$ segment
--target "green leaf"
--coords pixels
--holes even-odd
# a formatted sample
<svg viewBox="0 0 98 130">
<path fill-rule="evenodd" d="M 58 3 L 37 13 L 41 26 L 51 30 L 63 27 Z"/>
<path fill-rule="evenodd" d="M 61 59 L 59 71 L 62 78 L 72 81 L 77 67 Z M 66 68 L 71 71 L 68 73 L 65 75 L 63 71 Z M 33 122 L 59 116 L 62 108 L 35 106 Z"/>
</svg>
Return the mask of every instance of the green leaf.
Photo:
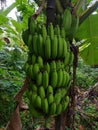
<svg viewBox="0 0 98 130">
<path fill-rule="evenodd" d="M 13 25 L 16 29 L 17 32 L 21 33 L 22 29 L 22 24 L 17 21 L 13 20 L 11 20 L 11 21 Z"/>
<path fill-rule="evenodd" d="M 17 3 L 18 2 L 15 2 L 13 3 L 6 9 L 1 13 L 6 16 L 16 7 Z"/>
<path fill-rule="evenodd" d="M 8 22 L 9 19 L 3 15 L 1 13 L 0 15 L 0 25 L 5 24 L 3 23 Z"/>
<path fill-rule="evenodd" d="M 0 34 L 4 33 L 3 32 L 3 31 L 0 27 Z"/>
<path fill-rule="evenodd" d="M 5 28 L 6 33 L 10 33 L 8 34 L 12 35 L 14 34 L 17 35 L 17 31 L 11 26 L 13 25 L 8 24 L 4 24 L 4 26 L 6 29 Z"/>
<path fill-rule="evenodd" d="M 86 39 L 87 44 L 89 43 L 90 45 L 83 48 L 82 49 L 80 52 L 80 56 L 82 57 L 86 64 L 93 65 L 98 65 L 98 14 L 94 15 L 92 15 L 87 18 L 87 20 L 85 20 L 85 21 L 80 27 L 78 32 L 77 33 L 76 37 L 79 41 L 80 40 Z"/>
<path fill-rule="evenodd" d="M 1 49 L 4 43 L 4 42 L 0 40 L 0 49 Z"/>
</svg>

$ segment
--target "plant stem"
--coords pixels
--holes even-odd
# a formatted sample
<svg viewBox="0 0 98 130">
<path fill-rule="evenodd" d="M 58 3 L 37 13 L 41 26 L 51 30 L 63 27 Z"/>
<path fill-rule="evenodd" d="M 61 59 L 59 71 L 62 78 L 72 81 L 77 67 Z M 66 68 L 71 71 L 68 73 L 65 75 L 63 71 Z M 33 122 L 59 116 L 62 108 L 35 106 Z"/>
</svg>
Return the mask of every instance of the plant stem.
<svg viewBox="0 0 98 130">
<path fill-rule="evenodd" d="M 61 124 L 61 115 L 59 115 L 55 117 L 55 130 L 60 130 Z"/>
<path fill-rule="evenodd" d="M 76 72 L 78 60 L 78 47 L 71 43 L 71 49 L 74 55 L 73 68 L 73 81 L 72 86 L 70 90 L 70 96 L 71 100 L 70 109 L 70 114 L 68 115 L 72 115 L 70 117 L 70 126 L 71 130 L 75 130 L 75 125 L 74 127 L 75 121 L 75 91 L 76 77 Z"/>
<path fill-rule="evenodd" d="M 77 0 L 76 4 L 75 5 L 73 10 L 73 14 L 77 14 L 82 5 L 82 3 L 86 0 Z"/>
<path fill-rule="evenodd" d="M 90 7 L 86 10 L 84 11 L 86 12 L 82 12 L 84 13 L 80 16 L 80 20 L 78 21 L 80 21 L 79 24 L 80 26 L 82 24 L 89 15 L 97 9 L 98 5 L 98 1 L 96 2 Z"/>
<path fill-rule="evenodd" d="M 36 19 L 37 17 L 41 12 L 46 2 L 46 0 L 43 0 L 43 1 L 38 9 L 32 16 L 32 18 Z"/>
<path fill-rule="evenodd" d="M 47 7 L 46 12 L 47 20 L 46 25 L 47 27 L 50 23 L 54 24 L 55 20 L 55 7 L 56 3 L 55 5 L 55 0 L 47 0 Z"/>
</svg>

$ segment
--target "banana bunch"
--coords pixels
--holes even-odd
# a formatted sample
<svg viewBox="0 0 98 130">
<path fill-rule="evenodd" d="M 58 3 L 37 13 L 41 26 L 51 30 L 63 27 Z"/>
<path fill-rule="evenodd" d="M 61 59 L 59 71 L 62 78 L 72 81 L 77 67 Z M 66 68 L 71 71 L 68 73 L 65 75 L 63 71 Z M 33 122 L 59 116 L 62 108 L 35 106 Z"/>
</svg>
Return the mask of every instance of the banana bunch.
<svg viewBox="0 0 98 130">
<path fill-rule="evenodd" d="M 61 29 L 57 24 L 54 28 L 52 24 L 49 25 L 47 29 L 44 25 L 42 26 L 38 25 L 35 26 L 33 25 L 37 23 L 31 24 L 30 22 L 30 33 L 31 34 L 27 35 L 27 39 L 25 38 L 27 44 L 29 49 L 28 58 L 28 59 L 24 67 L 25 71 L 28 76 L 30 80 L 28 85 L 27 96 L 29 100 L 28 104 L 31 114 L 35 117 L 45 116 L 58 115 L 62 112 L 67 108 L 69 102 L 69 98 L 67 95 L 67 90 L 69 86 L 71 81 L 70 76 L 68 72 L 68 66 L 72 64 L 73 60 L 73 55 L 71 51 L 70 50 L 69 44 L 66 39 L 65 41 L 66 35 L 65 30 L 62 26 Z"/>
<path fill-rule="evenodd" d="M 62 25 L 64 28 L 65 29 L 67 38 L 72 40 L 76 33 L 79 27 L 79 17 L 75 14 L 72 15 L 71 10 L 68 8 L 67 7 L 64 11 L 63 16 Z M 59 19 L 58 21 L 60 21 Z M 56 17 L 57 17 L 57 16 L 56 15 Z"/>
<path fill-rule="evenodd" d="M 35 117 L 45 116 L 45 115 L 49 116 L 53 115 L 57 115 L 64 111 L 67 107 L 69 102 L 69 97 L 67 96 L 66 95 L 67 92 L 65 88 L 59 88 L 58 90 L 54 91 L 53 87 L 50 85 L 49 84 L 46 90 L 46 87 L 45 89 L 43 85 L 39 86 L 39 87 L 31 81 L 29 85 L 28 86 L 28 91 L 26 93 L 29 100 L 29 103 L 28 103 L 31 114 Z"/>
<path fill-rule="evenodd" d="M 38 32 L 36 30 L 35 33 L 32 35 L 33 34 L 29 34 L 28 38 L 26 40 L 25 35 L 24 38 L 25 38 L 24 41 L 26 41 L 27 44 L 29 49 L 30 53 L 32 53 L 37 56 L 41 56 L 44 60 L 49 60 L 62 59 L 66 57 L 67 49 L 67 41 L 65 39 L 65 35 L 66 37 L 65 31 L 63 27 L 61 29 L 58 25 L 54 28 L 52 24 L 51 23 L 48 27 L 48 28 L 47 30 L 45 26 L 42 26 L 41 30 L 39 26 L 38 29 L 39 27 Z M 23 34 L 26 35 L 26 33 L 29 31 L 27 31 Z M 28 43 L 27 41 L 28 39 Z"/>
</svg>

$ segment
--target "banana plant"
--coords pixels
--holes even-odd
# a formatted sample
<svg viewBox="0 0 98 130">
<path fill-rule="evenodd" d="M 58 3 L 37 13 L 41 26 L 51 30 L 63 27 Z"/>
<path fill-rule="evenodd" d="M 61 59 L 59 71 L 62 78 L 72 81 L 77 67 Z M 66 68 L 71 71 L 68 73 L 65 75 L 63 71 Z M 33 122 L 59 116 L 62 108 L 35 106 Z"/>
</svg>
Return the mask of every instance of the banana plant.
<svg viewBox="0 0 98 130">
<path fill-rule="evenodd" d="M 80 55 L 84 60 L 87 64 L 93 65 L 98 64 L 98 58 L 96 58 L 96 55 L 98 55 L 98 47 L 97 43 L 98 37 L 98 28 L 97 24 L 98 16 L 97 11 L 95 15 L 91 15 L 90 17 L 90 14 L 96 10 L 98 6 L 98 1 L 97 1 L 90 5 L 90 2 L 88 1 L 85 2 L 85 0 L 81 1 L 82 0 L 56 0 L 56 8 L 57 12 L 56 13 L 61 15 L 67 7 L 68 8 L 72 11 L 71 12 L 73 17 L 76 16 L 80 17 L 79 18 L 79 28 L 75 36 L 70 39 L 70 41 L 75 43 L 78 47 L 79 45 Z M 49 1 L 47 2 L 49 6 L 47 6 L 50 10 L 47 9 L 47 19 L 48 17 L 47 23 L 48 25 L 48 22 L 54 22 L 54 18 L 52 17 L 49 18 L 49 13 L 53 12 L 54 14 L 54 8 L 55 4 L 51 6 L 49 3 L 53 3 L 55 1 L 51 0 L 47 0 Z M 17 31 L 21 32 L 21 24 L 16 24 L 18 23 L 12 20 L 13 21 L 11 21 L 14 26 L 16 26 L 16 30 L 19 30 Z M 39 7 L 39 1 L 35 0 L 35 1 Z M 7 15 L 10 12 L 8 11 L 3 12 Z M 74 121 L 71 127 L 72 128 L 74 128 Z M 13 3 L 13 7 L 12 5 L 11 9 L 14 8 L 15 5 Z M 14 32 L 16 35 L 17 36 L 21 37 L 19 36 L 21 35 L 17 35 L 16 31 Z M 59 127 L 55 130 L 59 130 L 60 125 L 58 123 Z M 60 119 L 61 117 L 59 116 L 58 118 Z M 76 44 L 79 43 L 81 44 Z M 88 5 L 89 3 L 89 7 Z M 25 16 L 24 14 L 23 16 Z M 6 18 L 5 20 L 7 20 Z M 13 31 L 15 30 L 11 30 Z M 84 42 L 83 40 L 84 38 Z M 74 94 L 73 92 L 72 94 Z M 18 1 L 19 3 L 19 0 Z M 53 11 L 50 11 L 51 10 Z"/>
<path fill-rule="evenodd" d="M 98 11 L 97 7 L 98 9 L 98 1 L 96 0 L 90 1 L 92 0 L 86 0 L 88 1 L 82 0 L 83 1 L 79 0 L 55 0 L 56 4 L 56 8 L 57 12 L 56 13 L 62 14 L 67 7 L 73 8 L 72 9 L 73 16 L 75 13 L 79 18 L 79 30 L 77 32 L 76 36 L 74 38 L 77 40 L 75 41 L 82 44 L 79 44 L 80 52 L 79 50 L 79 55 L 81 56 L 85 63 L 90 65 L 93 66 L 98 64 L 98 60 L 96 56 L 97 54 L 98 56 L 98 41 L 97 43 L 98 39 Z M 39 2 L 36 0 L 35 1 L 39 6 Z M 81 42 L 81 40 L 82 40 L 85 39 L 84 42 Z M 84 46 L 85 43 L 85 48 Z"/>
</svg>

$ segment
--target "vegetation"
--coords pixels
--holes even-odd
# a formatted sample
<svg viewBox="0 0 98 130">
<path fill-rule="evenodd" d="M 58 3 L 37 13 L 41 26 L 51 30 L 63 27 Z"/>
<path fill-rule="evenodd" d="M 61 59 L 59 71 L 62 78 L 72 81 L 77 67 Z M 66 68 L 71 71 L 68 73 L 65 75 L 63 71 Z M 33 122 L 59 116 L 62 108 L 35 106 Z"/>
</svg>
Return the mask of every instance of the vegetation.
<svg viewBox="0 0 98 130">
<path fill-rule="evenodd" d="M 97 84 L 98 76 L 98 68 L 96 67 L 94 67 L 84 64 L 83 60 L 80 58 L 79 57 L 77 72 L 77 81 L 76 85 L 80 87 L 78 88 L 87 89 L 91 86 L 93 86 L 96 82 Z"/>
<path fill-rule="evenodd" d="M 10 44 L 6 44 L 1 48 L 0 55 L 0 96 L 1 94 L 0 99 L 0 116 L 1 120 L 0 122 L 0 126 L 5 126 L 7 121 L 8 121 L 11 115 L 11 114 L 16 106 L 16 102 L 13 100 L 13 96 L 14 97 L 16 92 L 19 91 L 19 90 L 21 87 L 22 86 L 25 75 L 25 72 L 23 71 L 23 67 L 26 60 L 27 54 L 21 50 L 22 49 L 17 46 L 18 45 L 13 45 L 13 46 Z"/>
<path fill-rule="evenodd" d="M 6 125 L 17 105 L 15 100 L 13 98 L 23 85 L 26 74 L 24 70 L 25 63 L 27 62 L 28 56 L 28 52 L 29 52 L 28 48 L 24 43 L 22 39 L 22 32 L 26 29 L 28 28 L 28 18 L 34 13 L 36 9 L 40 4 L 39 2 L 33 2 L 25 0 L 21 3 L 20 0 L 17 0 L 14 4 L 5 10 L 1 11 L 0 18 L 1 16 L 0 23 L 0 128 L 4 128 Z M 97 58 L 98 50 L 95 49 L 98 47 L 98 45 L 97 41 L 98 37 L 96 28 L 98 29 L 96 25 L 97 25 L 96 20 L 94 24 L 94 22 L 95 18 L 97 21 L 98 17 L 97 9 L 96 11 L 96 15 L 91 15 L 80 27 L 78 32 L 75 38 L 77 40 L 72 42 L 76 43 L 74 44 L 79 46 L 79 52 L 80 56 L 78 61 L 77 74 L 76 78 L 77 82 L 76 83 L 75 108 L 75 129 L 78 130 L 84 129 L 87 130 L 97 130 L 98 126 L 97 119 L 98 121 L 98 109 L 97 105 L 98 95 L 98 86 L 93 87 L 97 83 L 98 79 L 98 66 L 97 68 L 98 62 Z M 39 119 L 32 118 L 31 113 L 27 110 L 26 110 L 21 113 L 21 117 L 23 126 L 22 130 L 30 130 L 34 129 L 39 128 L 43 125 L 44 125 L 44 120 L 43 118 Z M 7 17 L 7 14 L 15 7 L 17 7 L 17 9 L 20 14 L 21 15 L 17 16 L 17 21 Z M 42 12 L 37 18 L 36 21 L 39 23 L 44 24 L 46 21 L 45 10 L 44 8 Z M 25 92 L 23 96 L 23 101 L 28 102 L 28 100 Z M 83 30 L 87 30 L 88 29 L 92 32 L 96 32 L 94 33 L 83 32 Z M 52 125 L 50 120 L 48 120 L 48 128 Z M 89 2 L 88 0 L 85 6 L 87 6 Z M 66 130 L 70 130 L 71 129 L 66 127 Z M 88 23 L 92 25 L 88 27 Z M 73 5 L 76 1 L 73 0 Z M 78 13 L 82 11 L 80 9 Z M 96 43 L 94 44 L 91 43 Z"/>
</svg>

